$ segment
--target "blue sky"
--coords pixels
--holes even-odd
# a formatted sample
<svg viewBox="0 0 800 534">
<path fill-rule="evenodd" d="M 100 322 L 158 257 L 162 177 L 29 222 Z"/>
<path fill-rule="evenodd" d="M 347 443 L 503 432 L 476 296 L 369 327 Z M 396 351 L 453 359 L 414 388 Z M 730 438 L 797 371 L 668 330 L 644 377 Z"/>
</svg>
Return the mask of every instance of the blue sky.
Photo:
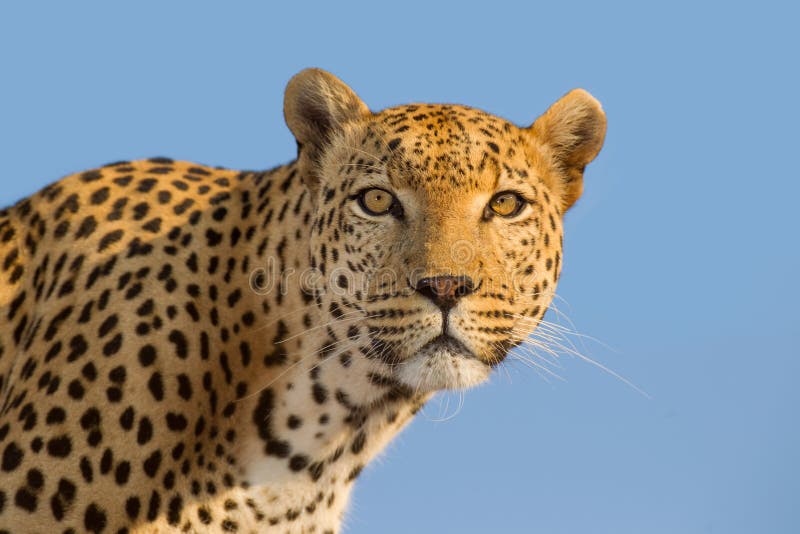
<svg viewBox="0 0 800 534">
<path fill-rule="evenodd" d="M 546 381 L 521 364 L 512 365 L 488 385 L 467 393 L 457 414 L 458 396 L 431 405 L 364 475 L 357 486 L 345 532 L 350 534 L 415 532 L 613 534 L 800 532 L 800 344 L 798 218 L 798 126 L 797 12 L 787 4 L 697 3 L 562 3 L 555 5 L 397 3 L 311 4 L 278 7 L 248 3 L 140 2 L 123 7 L 116 3 L 4 3 L 0 9 L 0 203 L 9 204 L 61 176 L 115 160 L 161 155 L 236 168 L 265 168 L 292 159 L 295 145 L 281 118 L 282 92 L 288 77 L 306 66 L 326 67 L 352 86 L 373 109 L 411 101 L 457 102 L 479 107 L 525 125 L 571 87 L 585 87 L 603 103 L 610 123 L 605 148 L 587 170 L 585 196 L 567 216 L 563 274 L 557 304 L 585 338 L 581 351 L 646 390 L 650 399 L 582 359 L 561 356 L 560 380 Z M 552 312 L 548 319 L 569 325 Z"/>
</svg>

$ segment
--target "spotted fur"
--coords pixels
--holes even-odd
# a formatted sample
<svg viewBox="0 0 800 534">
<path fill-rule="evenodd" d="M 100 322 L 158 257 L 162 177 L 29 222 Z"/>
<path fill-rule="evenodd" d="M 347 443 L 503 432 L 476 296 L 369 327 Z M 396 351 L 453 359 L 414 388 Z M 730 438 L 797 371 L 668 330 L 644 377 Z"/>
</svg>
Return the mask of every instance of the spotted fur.
<svg viewBox="0 0 800 534">
<path fill-rule="evenodd" d="M 436 390 L 468 387 L 482 381 L 514 345 L 530 333 L 547 309 L 561 269 L 562 214 L 580 196 L 583 170 L 601 147 L 606 123 L 599 105 L 587 92 L 572 91 L 527 129 L 482 112 L 458 105 L 406 105 L 373 114 L 340 80 L 320 70 L 307 70 L 294 77 L 287 88 L 285 115 L 299 145 L 298 160 L 266 172 L 240 172 L 159 158 L 114 164 L 66 177 L 0 214 L 0 531 L 61 532 L 338 532 L 354 479 Z M 393 211 L 384 215 L 369 215 L 359 203 L 359 192 L 376 186 L 394 196 Z M 493 194 L 511 190 L 525 201 L 522 213 L 508 220 L 486 209 Z"/>
</svg>

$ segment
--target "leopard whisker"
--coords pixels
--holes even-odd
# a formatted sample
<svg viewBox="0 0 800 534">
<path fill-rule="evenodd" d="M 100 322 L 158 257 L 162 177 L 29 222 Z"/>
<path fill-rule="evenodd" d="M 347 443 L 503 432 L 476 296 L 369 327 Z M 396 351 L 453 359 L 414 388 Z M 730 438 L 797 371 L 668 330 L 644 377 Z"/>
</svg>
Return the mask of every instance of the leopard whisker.
<svg viewBox="0 0 800 534">
<path fill-rule="evenodd" d="M 365 316 L 360 312 L 353 311 L 342 315 L 338 318 L 331 320 L 326 323 L 309 328 L 289 337 L 276 341 L 275 344 L 282 344 L 309 333 L 313 331 L 328 327 L 335 324 L 348 324 L 362 320 L 373 318 L 376 316 L 370 315 Z"/>
<path fill-rule="evenodd" d="M 627 385 L 648 399 L 653 399 L 650 395 L 632 382 L 615 371 L 603 364 L 583 354 L 579 351 L 566 346 L 562 344 L 549 342 L 550 345 L 566 353 L 594 366 Z M 523 340 L 523 345 L 519 346 L 530 345 L 547 350 L 539 344 L 534 343 L 537 341 L 530 336 Z"/>
<path fill-rule="evenodd" d="M 430 417 L 426 411 L 429 404 L 426 404 L 421 411 L 426 420 L 436 423 L 441 423 L 449 421 L 458 416 L 463 408 L 465 399 L 465 391 L 460 389 L 455 392 L 443 392 L 437 396 L 440 400 L 443 395 L 445 399 L 445 406 L 443 411 L 440 403 L 440 413 L 448 413 L 450 406 L 450 399 L 452 394 L 458 394 L 459 402 L 453 414 L 442 417 L 441 415 L 437 417 Z"/>
<path fill-rule="evenodd" d="M 527 367 L 534 370 L 546 383 L 551 383 L 548 375 L 554 378 L 562 381 L 566 381 L 563 377 L 530 359 L 522 357 L 520 354 L 509 354 L 509 358 L 520 362 Z"/>
<path fill-rule="evenodd" d="M 563 369 L 563 367 L 558 360 L 559 354 L 553 349 L 546 345 L 526 340 L 515 349 L 524 351 L 528 354 L 537 358 L 542 361 L 547 363 L 547 364 L 559 369 Z M 538 351 L 540 350 L 547 354 L 545 355 Z M 554 359 L 549 359 L 548 355 L 552 357 Z"/>
</svg>

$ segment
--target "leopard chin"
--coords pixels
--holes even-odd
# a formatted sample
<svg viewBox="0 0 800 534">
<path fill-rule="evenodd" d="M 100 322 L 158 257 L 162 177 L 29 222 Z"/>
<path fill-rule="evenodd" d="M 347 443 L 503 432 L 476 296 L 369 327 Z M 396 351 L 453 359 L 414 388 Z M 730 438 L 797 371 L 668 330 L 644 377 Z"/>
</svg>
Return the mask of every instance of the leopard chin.
<svg viewBox="0 0 800 534">
<path fill-rule="evenodd" d="M 491 367 L 479 359 L 460 342 L 449 335 L 440 335 L 426 344 L 415 354 L 408 359 L 398 364 L 396 370 L 396 378 L 402 383 L 420 393 L 426 393 L 450 389 L 468 389 L 485 381 L 491 373 Z"/>
</svg>

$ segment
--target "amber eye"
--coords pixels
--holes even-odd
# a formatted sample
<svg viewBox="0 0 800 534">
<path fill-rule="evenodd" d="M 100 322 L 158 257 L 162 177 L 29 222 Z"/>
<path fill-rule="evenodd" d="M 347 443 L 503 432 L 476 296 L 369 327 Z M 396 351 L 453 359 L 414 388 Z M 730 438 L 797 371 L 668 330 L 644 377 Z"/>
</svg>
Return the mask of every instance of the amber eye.
<svg viewBox="0 0 800 534">
<path fill-rule="evenodd" d="M 358 201 L 363 210 L 372 215 L 382 215 L 387 214 L 392 209 L 395 204 L 395 197 L 390 193 L 382 189 L 376 188 L 370 188 L 360 192 L 358 196 Z"/>
<path fill-rule="evenodd" d="M 488 205 L 489 212 L 487 214 L 495 214 L 504 217 L 512 217 L 520 213 L 526 202 L 519 194 L 507 191 L 494 195 Z"/>
</svg>

